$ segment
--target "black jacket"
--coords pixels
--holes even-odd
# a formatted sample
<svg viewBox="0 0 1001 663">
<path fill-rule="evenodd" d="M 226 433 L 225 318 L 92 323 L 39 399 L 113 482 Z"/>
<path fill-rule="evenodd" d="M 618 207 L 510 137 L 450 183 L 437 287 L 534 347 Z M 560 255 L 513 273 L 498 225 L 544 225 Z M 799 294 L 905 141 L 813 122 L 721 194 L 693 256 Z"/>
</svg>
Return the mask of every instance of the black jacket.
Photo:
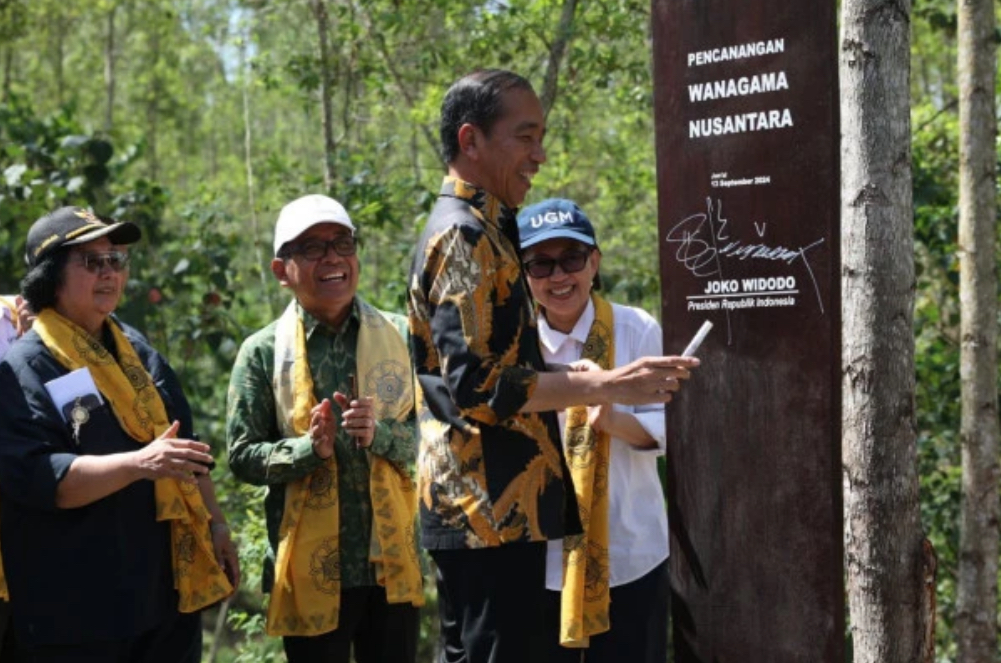
<svg viewBox="0 0 1001 663">
<path fill-rule="evenodd" d="M 10 591 L 14 623 L 19 637 L 29 645 L 73 644 L 131 639 L 152 628 L 178 610 L 171 565 L 169 524 L 155 521 L 154 482 L 142 479 L 88 506 L 59 510 L 55 504 L 56 488 L 77 455 L 103 455 L 137 450 L 142 446 L 122 429 L 107 401 L 92 407 L 89 419 L 80 429 L 78 444 L 49 397 L 45 383 L 69 372 L 56 361 L 35 332 L 30 332 L 12 346 L 0 364 L 0 548 Z M 180 437 L 191 437 L 191 413 L 176 376 L 167 363 L 135 329 L 121 325 L 162 396 L 169 418 L 181 421 Z"/>
</svg>

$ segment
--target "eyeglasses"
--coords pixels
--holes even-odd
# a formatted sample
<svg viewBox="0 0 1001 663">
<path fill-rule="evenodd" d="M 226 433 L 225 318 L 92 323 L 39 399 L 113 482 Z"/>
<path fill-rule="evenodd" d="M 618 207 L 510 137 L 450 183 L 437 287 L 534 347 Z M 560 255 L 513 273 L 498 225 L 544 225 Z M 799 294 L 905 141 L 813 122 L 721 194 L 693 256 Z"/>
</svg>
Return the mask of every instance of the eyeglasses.
<svg viewBox="0 0 1001 663">
<path fill-rule="evenodd" d="M 298 245 L 289 247 L 289 254 L 301 257 L 309 261 L 315 261 L 324 257 L 331 248 L 337 255 L 345 257 L 355 255 L 357 250 L 357 242 L 355 237 L 350 235 L 342 235 L 328 241 L 316 240 L 310 240 Z"/>
<path fill-rule="evenodd" d="M 585 268 L 591 251 L 572 251 L 561 254 L 557 259 L 542 257 L 524 262 L 525 271 L 532 277 L 538 279 L 550 277 L 553 273 L 557 264 L 565 274 L 577 273 Z"/>
<path fill-rule="evenodd" d="M 114 251 L 110 252 L 81 254 L 80 264 L 90 273 L 97 274 L 101 272 L 104 267 L 108 267 L 115 272 L 120 272 L 127 268 L 129 261 L 129 255 L 123 252 Z"/>
</svg>

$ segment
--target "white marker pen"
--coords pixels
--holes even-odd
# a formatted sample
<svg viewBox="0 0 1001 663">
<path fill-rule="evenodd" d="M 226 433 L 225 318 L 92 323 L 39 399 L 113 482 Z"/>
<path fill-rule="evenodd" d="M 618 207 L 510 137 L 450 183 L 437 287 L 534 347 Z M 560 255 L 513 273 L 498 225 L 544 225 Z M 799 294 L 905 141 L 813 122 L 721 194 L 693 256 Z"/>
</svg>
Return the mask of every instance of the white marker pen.
<svg viewBox="0 0 1001 663">
<path fill-rule="evenodd" d="M 681 356 L 686 357 L 692 357 L 714 325 L 710 321 L 706 320 L 697 332 L 683 352 Z"/>
</svg>

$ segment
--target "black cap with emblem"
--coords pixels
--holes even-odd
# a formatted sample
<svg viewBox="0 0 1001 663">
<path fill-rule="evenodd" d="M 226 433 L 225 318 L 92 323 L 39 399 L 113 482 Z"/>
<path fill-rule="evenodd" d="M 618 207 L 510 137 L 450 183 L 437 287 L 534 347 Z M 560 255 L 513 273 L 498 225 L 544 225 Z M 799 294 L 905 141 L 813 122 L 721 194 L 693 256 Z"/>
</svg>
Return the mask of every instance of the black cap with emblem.
<svg viewBox="0 0 1001 663">
<path fill-rule="evenodd" d="M 82 244 L 107 235 L 113 244 L 123 245 L 135 243 L 141 238 L 141 229 L 131 222 L 116 222 L 112 220 L 103 220 L 84 208 L 68 206 L 58 209 L 38 219 L 30 228 L 27 237 L 25 258 L 28 267 L 32 268 L 48 255 L 61 247 Z"/>
</svg>

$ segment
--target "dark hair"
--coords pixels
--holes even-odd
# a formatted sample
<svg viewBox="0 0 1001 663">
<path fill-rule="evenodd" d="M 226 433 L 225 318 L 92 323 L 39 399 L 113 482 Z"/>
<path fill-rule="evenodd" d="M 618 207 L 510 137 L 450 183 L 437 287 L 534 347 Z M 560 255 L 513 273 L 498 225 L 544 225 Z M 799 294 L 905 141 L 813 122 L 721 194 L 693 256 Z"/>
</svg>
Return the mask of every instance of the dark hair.
<svg viewBox="0 0 1001 663">
<path fill-rule="evenodd" d="M 523 89 L 535 92 L 527 79 L 510 71 L 495 69 L 484 69 L 473 72 L 454 83 L 447 92 L 442 103 L 440 124 L 441 156 L 446 164 L 451 163 L 459 154 L 458 131 L 463 124 L 475 125 L 488 135 L 503 113 L 503 94 L 510 89 Z"/>
<path fill-rule="evenodd" d="M 65 282 L 65 275 L 70 253 L 69 247 L 63 247 L 47 255 L 37 264 L 29 270 L 21 282 L 21 293 L 34 313 L 40 313 L 43 309 L 55 306 L 58 292 Z"/>
</svg>

